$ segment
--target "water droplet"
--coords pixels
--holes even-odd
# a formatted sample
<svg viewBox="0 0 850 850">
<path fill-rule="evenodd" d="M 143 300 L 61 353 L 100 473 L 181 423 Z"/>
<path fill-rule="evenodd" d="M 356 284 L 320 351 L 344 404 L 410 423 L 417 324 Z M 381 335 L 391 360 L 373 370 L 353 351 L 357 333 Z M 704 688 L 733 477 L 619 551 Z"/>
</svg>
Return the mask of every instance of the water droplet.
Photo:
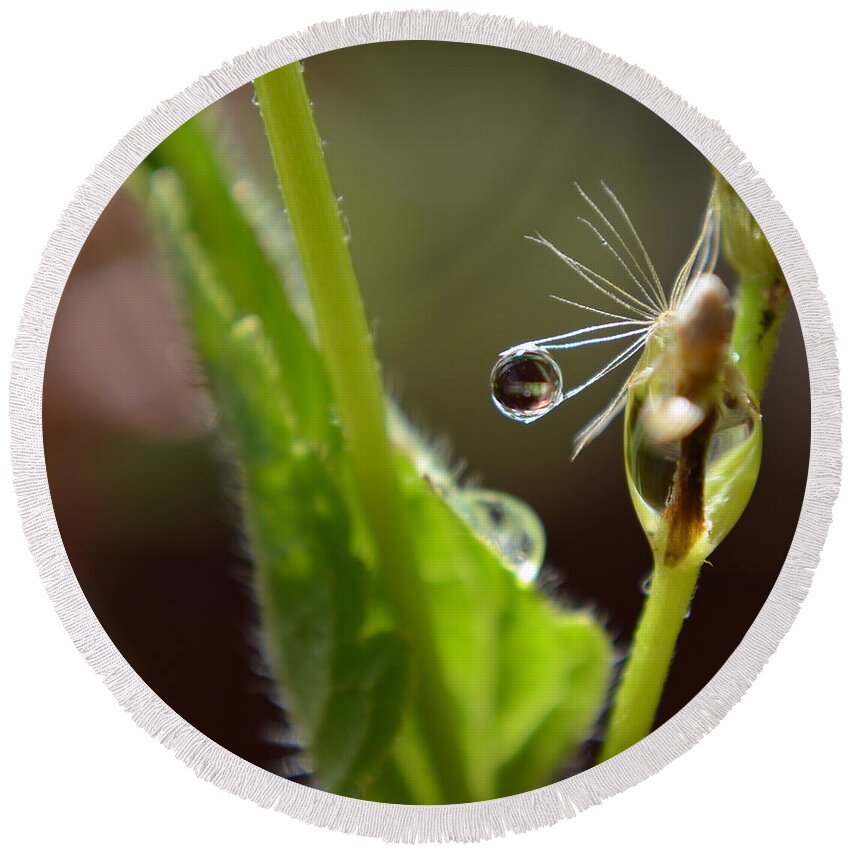
<svg viewBox="0 0 850 850">
<path fill-rule="evenodd" d="M 535 580 L 543 564 L 546 544 L 544 527 L 535 511 L 524 502 L 505 493 L 479 488 L 461 488 L 450 495 L 450 503 L 455 510 L 482 539 L 498 551 L 522 581 L 531 582 Z"/>
<path fill-rule="evenodd" d="M 561 401 L 563 380 L 560 367 L 545 350 L 534 346 L 523 346 L 507 352 L 498 359 L 491 373 L 491 394 L 496 407 L 506 416 L 518 422 L 532 422 L 548 413 Z"/>
<path fill-rule="evenodd" d="M 255 91 L 252 95 L 251 102 L 255 107 L 259 107 L 260 103 L 257 95 Z"/>
<path fill-rule="evenodd" d="M 641 592 L 644 596 L 648 596 L 650 592 L 651 587 L 652 573 L 650 572 L 641 580 L 640 584 L 640 588 Z"/>
<path fill-rule="evenodd" d="M 627 412 L 627 454 L 626 458 L 627 472 L 633 497 L 639 500 L 644 531 L 652 538 L 670 497 L 681 449 L 681 440 L 661 443 L 650 438 L 642 414 L 647 405 L 646 395 L 632 399 Z M 757 405 L 744 394 L 736 399 L 728 397 L 722 406 L 708 448 L 705 476 L 707 495 L 709 486 L 718 475 L 728 480 L 738 471 L 735 461 L 736 454 L 753 435 L 759 420 Z"/>
</svg>

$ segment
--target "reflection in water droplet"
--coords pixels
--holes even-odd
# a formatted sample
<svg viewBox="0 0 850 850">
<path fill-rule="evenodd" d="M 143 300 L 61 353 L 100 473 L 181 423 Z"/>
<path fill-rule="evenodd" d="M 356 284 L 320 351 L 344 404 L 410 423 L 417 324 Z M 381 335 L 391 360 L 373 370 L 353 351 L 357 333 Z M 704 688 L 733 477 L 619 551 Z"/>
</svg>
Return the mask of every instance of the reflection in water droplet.
<svg viewBox="0 0 850 850">
<path fill-rule="evenodd" d="M 525 503 L 507 494 L 490 490 L 474 488 L 462 488 L 453 494 L 450 501 L 453 507 L 479 536 L 500 553 L 523 582 L 533 582 L 536 578 L 544 561 L 546 540 L 542 523 L 533 509 Z"/>
<path fill-rule="evenodd" d="M 491 375 L 491 392 L 494 403 L 503 414 L 516 421 L 531 422 L 543 416 L 559 404 L 562 399 L 563 380 L 560 367 L 546 351 L 535 346 L 524 346 L 507 352 L 495 363 Z"/>
</svg>

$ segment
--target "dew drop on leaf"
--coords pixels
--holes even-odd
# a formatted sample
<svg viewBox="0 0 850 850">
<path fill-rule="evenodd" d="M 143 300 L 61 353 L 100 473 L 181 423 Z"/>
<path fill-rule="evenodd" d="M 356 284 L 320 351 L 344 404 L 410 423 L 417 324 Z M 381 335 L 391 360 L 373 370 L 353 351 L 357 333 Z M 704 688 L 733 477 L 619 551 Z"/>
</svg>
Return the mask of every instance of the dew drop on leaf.
<svg viewBox="0 0 850 850">
<path fill-rule="evenodd" d="M 518 422 L 532 422 L 545 415 L 561 401 L 563 381 L 560 367 L 545 350 L 534 346 L 524 346 L 507 352 L 496 362 L 491 373 L 491 394 L 496 407 L 506 416 Z"/>
<path fill-rule="evenodd" d="M 536 579 L 544 561 L 546 546 L 546 534 L 542 523 L 535 511 L 524 502 L 505 493 L 479 488 L 461 488 L 455 492 L 450 502 L 454 508 L 465 520 L 477 535 L 494 548 L 523 582 L 530 583 Z"/>
</svg>

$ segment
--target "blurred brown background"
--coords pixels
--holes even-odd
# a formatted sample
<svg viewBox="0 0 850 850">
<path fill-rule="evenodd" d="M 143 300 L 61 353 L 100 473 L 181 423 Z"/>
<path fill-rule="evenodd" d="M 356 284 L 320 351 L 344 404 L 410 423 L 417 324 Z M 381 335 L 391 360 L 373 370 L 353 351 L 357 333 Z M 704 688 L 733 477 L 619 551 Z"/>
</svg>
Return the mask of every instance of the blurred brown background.
<svg viewBox="0 0 850 850">
<path fill-rule="evenodd" d="M 548 531 L 547 586 L 565 600 L 595 609 L 624 649 L 642 604 L 641 585 L 650 568 L 649 550 L 628 502 L 618 421 L 572 465 L 568 460 L 572 435 L 617 389 L 627 372 L 619 371 L 536 424 L 523 427 L 500 416 L 488 397 L 488 374 L 498 352 L 511 345 L 589 324 L 594 317 L 549 299 L 550 292 L 604 308 L 606 303 L 546 250 L 522 238 L 537 231 L 602 273 L 617 273 L 575 216 L 586 213 L 571 181 L 598 195 L 602 178 L 618 192 L 668 286 L 696 235 L 710 185 L 710 166 L 692 146 L 648 110 L 603 83 L 546 60 L 496 48 L 412 41 L 353 48 L 310 59 L 306 69 L 330 168 L 351 232 L 351 246 L 387 383 L 413 420 L 432 436 L 449 438 L 453 453 L 483 485 L 516 494 L 537 509 Z M 55 510 L 67 551 L 86 596 L 116 646 L 148 684 L 183 717 L 215 741 L 261 766 L 291 774 L 282 710 L 272 702 L 254 640 L 256 620 L 250 592 L 250 562 L 241 548 L 227 467 L 172 300 L 169 281 L 153 247 L 148 225 L 130 197 L 119 193 L 99 221 L 75 264 L 55 321 L 45 376 L 44 443 Z M 810 412 L 807 367 L 799 326 L 791 310 L 764 403 L 765 451 L 760 481 L 741 522 L 705 568 L 691 617 L 684 628 L 658 721 L 669 718 L 709 681 L 743 637 L 773 585 L 794 533 L 807 475 Z M 250 89 L 242 89 L 213 108 L 225 147 L 274 190 L 271 166 Z M 568 385 L 578 384 L 614 353 L 602 346 L 558 356 Z"/>
</svg>

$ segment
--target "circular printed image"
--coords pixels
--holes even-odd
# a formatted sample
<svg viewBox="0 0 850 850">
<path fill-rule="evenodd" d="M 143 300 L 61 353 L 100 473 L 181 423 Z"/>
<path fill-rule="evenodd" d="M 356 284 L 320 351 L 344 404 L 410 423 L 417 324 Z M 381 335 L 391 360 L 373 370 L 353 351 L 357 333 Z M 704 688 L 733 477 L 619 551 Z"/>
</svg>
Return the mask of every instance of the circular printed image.
<svg viewBox="0 0 850 850">
<path fill-rule="evenodd" d="M 43 433 L 50 490 L 65 549 L 87 600 L 124 659 L 175 712 L 215 742 L 259 767 L 302 784 L 358 799 L 420 805 L 492 800 L 546 786 L 626 751 L 684 707 L 715 675 L 752 625 L 785 561 L 803 502 L 810 446 L 809 378 L 801 331 L 782 268 L 748 208 L 701 154 L 657 115 L 616 89 L 558 62 L 495 47 L 412 40 L 341 49 L 272 71 L 190 119 L 151 151 L 108 205 L 77 258 L 53 324 L 44 382 Z"/>
</svg>

